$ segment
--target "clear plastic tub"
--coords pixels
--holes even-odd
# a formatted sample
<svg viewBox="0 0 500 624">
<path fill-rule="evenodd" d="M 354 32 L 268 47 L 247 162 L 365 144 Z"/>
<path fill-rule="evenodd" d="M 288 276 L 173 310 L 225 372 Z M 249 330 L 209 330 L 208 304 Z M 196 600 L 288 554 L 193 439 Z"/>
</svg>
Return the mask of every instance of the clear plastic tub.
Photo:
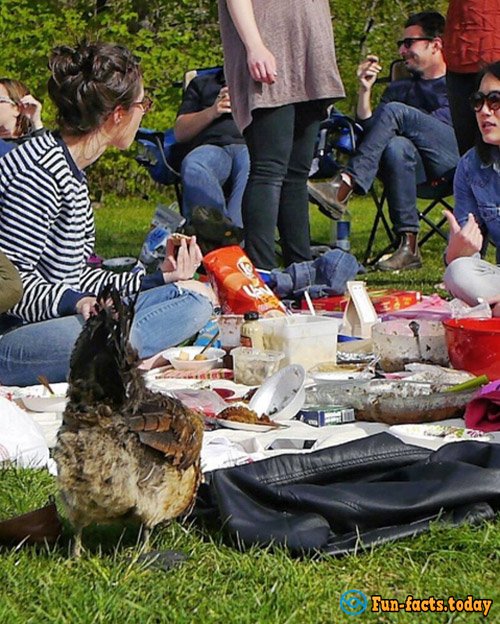
<svg viewBox="0 0 500 624">
<path fill-rule="evenodd" d="M 245 347 L 237 347 L 230 352 L 233 358 L 234 378 L 234 382 L 252 386 L 259 385 L 267 378 L 277 372 L 284 357 L 283 352 L 271 351 L 260 351 L 256 349 Z"/>
<path fill-rule="evenodd" d="M 292 316 L 264 319 L 260 320 L 263 330 L 264 347 L 271 350 L 282 351 L 285 356 L 281 365 L 300 364 L 307 370 L 319 362 L 336 362 L 337 342 L 338 329 L 341 323 L 341 319 L 317 316 L 297 314 Z"/>
</svg>

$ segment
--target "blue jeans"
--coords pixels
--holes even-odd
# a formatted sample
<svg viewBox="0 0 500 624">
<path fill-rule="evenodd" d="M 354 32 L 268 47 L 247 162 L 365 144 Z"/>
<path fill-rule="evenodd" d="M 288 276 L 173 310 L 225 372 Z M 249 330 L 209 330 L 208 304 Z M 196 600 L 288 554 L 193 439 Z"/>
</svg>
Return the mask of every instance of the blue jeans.
<svg viewBox="0 0 500 624">
<path fill-rule="evenodd" d="M 245 250 L 256 267 L 264 269 L 276 268 L 275 247 L 275 230 L 278 226 L 285 267 L 292 263 L 311 260 L 307 182 L 320 121 L 325 117 L 325 106 L 320 100 L 286 105 L 274 108 L 257 109 L 252 112 L 252 122 L 243 132 L 250 154 L 251 166 L 249 180 L 243 199 L 243 210 Z"/>
<path fill-rule="evenodd" d="M 68 375 L 70 358 L 73 347 L 81 331 L 84 321 L 78 314 L 35 323 L 22 325 L 9 330 L 0 337 L 0 383 L 7 385 L 16 385 L 23 386 L 36 384 L 38 375 L 43 374 L 52 382 L 66 381 Z M 140 358 L 147 358 L 167 348 L 180 343 L 199 331 L 208 321 L 212 312 L 212 305 L 206 297 L 188 290 L 180 292 L 177 286 L 172 284 L 145 291 L 139 295 L 130 337 L 132 345 L 138 350 Z"/>
<path fill-rule="evenodd" d="M 242 199 L 249 173 L 249 158 L 247 146 L 243 144 L 232 144 L 224 146 L 208 145 L 199 146 L 187 154 L 182 161 L 181 170 L 181 176 L 183 187 L 183 215 L 189 222 L 194 207 L 199 206 L 216 208 L 229 218 L 236 227 L 243 227 L 241 212 Z M 226 200 L 226 188 L 230 189 Z"/>
<path fill-rule="evenodd" d="M 390 102 L 380 106 L 377 110 L 370 129 L 364 137 L 354 157 L 350 159 L 347 169 L 354 179 L 357 189 L 367 193 L 378 174 L 383 182 L 386 191 L 390 217 L 396 233 L 407 232 L 419 232 L 419 222 L 416 204 L 417 196 L 417 185 L 429 180 L 438 179 L 457 165 L 459 155 L 454 131 L 452 127 L 426 113 L 405 104 L 397 102 Z"/>
</svg>

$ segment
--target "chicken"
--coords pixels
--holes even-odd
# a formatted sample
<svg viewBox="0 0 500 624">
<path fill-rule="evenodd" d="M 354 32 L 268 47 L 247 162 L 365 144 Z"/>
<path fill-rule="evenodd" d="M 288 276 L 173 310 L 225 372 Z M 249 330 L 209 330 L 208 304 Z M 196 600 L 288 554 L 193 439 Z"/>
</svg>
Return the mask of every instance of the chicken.
<svg viewBox="0 0 500 624">
<path fill-rule="evenodd" d="M 58 484 L 69 519 L 75 529 L 74 556 L 80 556 L 82 529 L 92 523 L 104 523 L 131 518 L 139 520 L 143 526 L 143 539 L 147 543 L 151 528 L 191 511 L 201 477 L 200 456 L 203 432 L 203 418 L 175 399 L 148 390 L 137 367 L 138 358 L 128 341 L 134 306 L 122 303 L 115 291 L 102 294 L 98 314 L 88 319 L 76 343 L 71 357 L 67 405 L 54 451 L 58 472 Z"/>
</svg>

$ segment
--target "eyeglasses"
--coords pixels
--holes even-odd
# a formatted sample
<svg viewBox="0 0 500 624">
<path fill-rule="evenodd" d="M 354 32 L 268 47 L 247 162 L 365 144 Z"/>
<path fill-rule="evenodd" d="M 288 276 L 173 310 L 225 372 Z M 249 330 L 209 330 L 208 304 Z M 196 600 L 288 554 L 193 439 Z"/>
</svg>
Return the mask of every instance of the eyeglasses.
<svg viewBox="0 0 500 624">
<path fill-rule="evenodd" d="M 500 91 L 495 90 L 486 94 L 479 91 L 474 93 L 470 98 L 470 103 L 472 107 L 475 112 L 480 112 L 483 107 L 485 102 L 487 103 L 488 107 L 491 111 L 497 111 L 500 107 Z"/>
<path fill-rule="evenodd" d="M 411 48 L 414 42 L 419 41 L 433 41 L 435 37 L 408 37 L 397 41 L 397 45 L 399 49 L 402 45 L 403 46 L 407 49 Z"/>
<path fill-rule="evenodd" d="M 9 98 L 4 96 L 0 96 L 0 103 L 8 103 L 8 104 L 16 106 L 16 104 L 13 100 Z"/>
<path fill-rule="evenodd" d="M 152 108 L 153 104 L 153 103 L 152 99 L 148 96 L 144 96 L 144 97 L 141 101 L 135 102 L 131 105 L 134 106 L 139 106 L 142 108 L 143 114 L 145 114 Z"/>
</svg>

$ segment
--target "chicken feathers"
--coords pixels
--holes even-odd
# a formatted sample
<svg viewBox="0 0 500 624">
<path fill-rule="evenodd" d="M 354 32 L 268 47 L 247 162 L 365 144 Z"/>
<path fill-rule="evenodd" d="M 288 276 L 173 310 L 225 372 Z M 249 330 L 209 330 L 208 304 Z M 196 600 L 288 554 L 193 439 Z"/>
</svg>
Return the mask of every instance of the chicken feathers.
<svg viewBox="0 0 500 624">
<path fill-rule="evenodd" d="M 75 556 L 81 552 L 81 530 L 92 523 L 101 523 L 130 518 L 138 519 L 145 526 L 147 536 L 150 528 L 191 511 L 201 477 L 200 456 L 203 432 L 203 421 L 201 416 L 187 408 L 179 400 L 148 390 L 137 367 L 137 354 L 127 342 L 133 317 L 133 306 L 122 303 L 115 291 L 106 291 L 100 299 L 99 311 L 87 321 L 76 343 L 71 357 L 67 405 L 53 454 L 58 468 L 58 484 L 68 516 L 76 531 Z"/>
</svg>

